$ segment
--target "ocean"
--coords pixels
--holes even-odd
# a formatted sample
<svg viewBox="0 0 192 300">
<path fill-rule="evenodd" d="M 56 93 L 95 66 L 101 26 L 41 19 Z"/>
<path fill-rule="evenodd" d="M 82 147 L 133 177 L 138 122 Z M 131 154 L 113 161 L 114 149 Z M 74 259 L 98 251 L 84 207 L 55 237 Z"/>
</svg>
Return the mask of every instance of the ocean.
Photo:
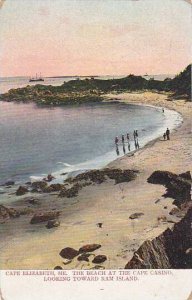
<svg viewBox="0 0 192 300">
<path fill-rule="evenodd" d="M 142 147 L 151 140 L 163 134 L 168 126 L 171 130 L 181 122 L 181 116 L 176 112 L 167 110 L 163 113 L 161 108 L 156 108 L 148 106 L 134 105 L 129 105 L 121 103 L 90 105 L 75 107 L 71 106 L 63 107 L 39 107 L 32 103 L 28 104 L 20 103 L 0 102 L 0 185 L 9 180 L 13 180 L 19 183 L 27 181 L 42 178 L 51 172 L 58 180 L 62 181 L 66 177 L 60 175 L 63 173 L 73 174 L 73 173 L 95 168 L 101 168 L 118 157 L 130 152 L 126 143 L 124 151 L 122 145 L 119 146 L 119 154 L 115 146 L 114 141 L 116 136 L 130 134 L 131 146 L 130 151 L 136 150 L 133 139 L 133 131 L 138 130 L 140 147 Z M 8 82 L 9 87 L 14 83 Z"/>
</svg>

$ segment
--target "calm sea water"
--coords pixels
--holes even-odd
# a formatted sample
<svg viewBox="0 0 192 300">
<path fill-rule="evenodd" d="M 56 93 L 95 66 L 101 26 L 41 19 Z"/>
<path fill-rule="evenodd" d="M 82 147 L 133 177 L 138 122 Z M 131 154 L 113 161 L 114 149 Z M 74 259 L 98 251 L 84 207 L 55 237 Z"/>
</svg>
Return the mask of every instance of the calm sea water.
<svg viewBox="0 0 192 300">
<path fill-rule="evenodd" d="M 91 106 L 43 108 L 38 107 L 34 104 L 21 104 L 0 102 L 0 184 L 10 179 L 18 181 L 28 180 L 30 176 L 37 178 L 49 173 L 53 173 L 58 177 L 63 172 L 71 172 L 103 166 L 117 157 L 116 150 L 114 144 L 114 137 L 129 132 L 132 140 L 133 129 L 137 129 L 139 133 L 139 142 L 141 146 L 164 132 L 167 126 L 172 128 L 180 122 L 180 116 L 175 112 L 166 110 L 163 114 L 161 109 L 150 107 L 145 107 L 136 105 L 114 104 L 102 104 Z M 122 146 L 119 147 L 120 155 L 124 155 Z M 131 142 L 131 150 L 134 150 L 134 144 Z M 125 146 L 126 154 L 128 151 L 127 146 Z"/>
</svg>

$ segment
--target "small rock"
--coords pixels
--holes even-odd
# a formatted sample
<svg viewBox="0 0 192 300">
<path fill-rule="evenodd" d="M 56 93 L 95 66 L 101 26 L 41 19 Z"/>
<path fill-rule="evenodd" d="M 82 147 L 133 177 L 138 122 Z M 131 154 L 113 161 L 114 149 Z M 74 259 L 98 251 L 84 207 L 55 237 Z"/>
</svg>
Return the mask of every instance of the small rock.
<svg viewBox="0 0 192 300">
<path fill-rule="evenodd" d="M 167 209 L 167 206 L 164 206 L 164 209 Z"/>
<path fill-rule="evenodd" d="M 92 255 L 88 253 L 84 253 L 78 257 L 77 260 L 80 261 L 85 261 L 89 262 L 89 256 Z"/>
<path fill-rule="evenodd" d="M 95 263 L 97 264 L 100 263 L 98 264 L 102 263 L 107 260 L 107 257 L 104 255 L 98 255 L 93 259 L 92 263 Z"/>
<path fill-rule="evenodd" d="M 39 200 L 33 197 L 29 197 L 31 198 L 26 199 L 30 204 L 35 205 L 39 204 Z"/>
<path fill-rule="evenodd" d="M 100 228 L 102 228 L 103 223 L 97 223 L 97 226 Z"/>
<path fill-rule="evenodd" d="M 86 245 L 85 245 L 79 249 L 79 253 L 90 252 L 92 252 L 100 248 L 102 246 L 98 244 L 88 244 Z"/>
<path fill-rule="evenodd" d="M 61 266 L 58 266 L 54 267 L 54 270 L 62 270 L 62 267 Z"/>
<path fill-rule="evenodd" d="M 135 213 L 131 215 L 130 215 L 129 219 L 136 219 L 145 214 L 143 213 Z"/>
<path fill-rule="evenodd" d="M 57 220 L 49 220 L 46 226 L 47 228 L 48 229 L 49 229 L 60 226 L 60 222 Z"/>
<path fill-rule="evenodd" d="M 65 247 L 67 248 L 62 249 L 59 254 L 62 258 L 65 258 L 70 260 L 77 256 L 79 253 L 80 252 L 70 247 Z"/>
<path fill-rule="evenodd" d="M 103 266 L 97 265 L 89 269 L 93 270 L 91 269 L 97 269 L 95 270 L 100 269 L 104 270 L 106 268 Z"/>
<path fill-rule="evenodd" d="M 28 191 L 27 187 L 23 186 L 19 186 L 19 187 L 16 192 L 16 195 L 19 196 L 26 194 Z"/>
</svg>

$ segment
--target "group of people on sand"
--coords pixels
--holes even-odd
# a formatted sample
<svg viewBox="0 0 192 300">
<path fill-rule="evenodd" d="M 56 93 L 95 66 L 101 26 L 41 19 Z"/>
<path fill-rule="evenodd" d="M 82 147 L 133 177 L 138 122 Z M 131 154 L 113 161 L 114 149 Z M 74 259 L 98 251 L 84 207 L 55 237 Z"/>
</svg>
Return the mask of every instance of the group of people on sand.
<svg viewBox="0 0 192 300">
<path fill-rule="evenodd" d="M 128 145 L 128 150 L 131 151 L 130 138 L 130 136 L 128 132 L 125 139 L 125 135 L 122 134 L 121 136 L 121 140 L 123 147 L 123 151 L 125 155 L 126 150 L 125 149 L 125 143 L 129 144 Z M 134 140 L 135 144 L 135 149 L 139 149 L 138 133 L 138 130 L 134 130 L 133 135 Z M 119 143 L 119 138 L 117 135 L 115 139 L 116 149 L 117 155 L 119 155 L 119 147 L 118 149 Z M 126 140 L 128 141 L 125 141 Z"/>
<path fill-rule="evenodd" d="M 170 131 L 168 127 L 166 131 L 163 135 L 164 140 L 170 140 Z"/>
</svg>

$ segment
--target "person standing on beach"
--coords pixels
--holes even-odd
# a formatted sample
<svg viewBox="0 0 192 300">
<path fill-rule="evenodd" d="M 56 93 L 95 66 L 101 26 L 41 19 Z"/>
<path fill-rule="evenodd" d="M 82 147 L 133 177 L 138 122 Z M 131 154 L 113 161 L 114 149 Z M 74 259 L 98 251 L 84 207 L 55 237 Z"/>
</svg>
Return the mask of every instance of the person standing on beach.
<svg viewBox="0 0 192 300">
<path fill-rule="evenodd" d="M 163 135 L 164 141 L 166 138 L 166 133 L 164 133 Z"/>
<path fill-rule="evenodd" d="M 115 139 L 115 143 L 117 146 L 119 139 L 118 141 L 118 137 L 116 137 Z"/>
<path fill-rule="evenodd" d="M 123 144 L 123 151 L 124 155 L 126 152 L 125 148 L 125 144 Z"/>
<path fill-rule="evenodd" d="M 135 129 L 133 135 L 135 141 L 136 138 L 136 133 Z"/>
<path fill-rule="evenodd" d="M 129 143 L 129 133 L 127 133 L 127 140 Z"/>
<path fill-rule="evenodd" d="M 167 128 L 166 132 L 167 140 L 170 140 L 170 130 Z"/>
<path fill-rule="evenodd" d="M 122 142 L 124 145 L 124 135 L 122 135 Z"/>
</svg>

